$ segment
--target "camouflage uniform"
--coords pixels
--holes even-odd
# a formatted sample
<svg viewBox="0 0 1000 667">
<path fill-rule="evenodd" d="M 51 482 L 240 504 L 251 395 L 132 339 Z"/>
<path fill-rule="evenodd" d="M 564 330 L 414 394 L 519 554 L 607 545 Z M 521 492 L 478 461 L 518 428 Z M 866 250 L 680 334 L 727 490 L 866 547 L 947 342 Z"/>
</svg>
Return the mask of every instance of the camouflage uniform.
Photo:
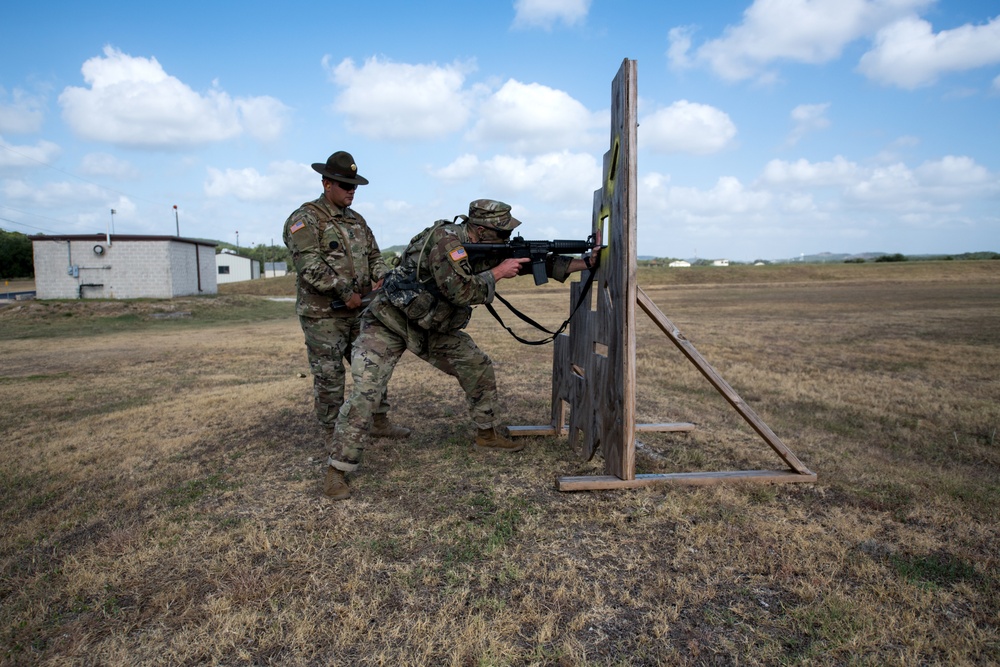
<svg viewBox="0 0 1000 667">
<path fill-rule="evenodd" d="M 323 426 L 332 429 L 344 399 L 345 371 L 343 359 L 351 360 L 352 342 L 358 337 L 362 309 L 334 308 L 331 304 L 332 300 L 348 301 L 353 293 L 367 294 L 388 272 L 375 238 L 363 217 L 351 208 L 341 209 L 322 196 L 312 202 L 307 202 L 289 216 L 284 226 L 283 241 L 290 251 L 297 275 L 296 309 L 305 337 L 310 367 L 314 380 L 314 404 L 317 417 Z M 382 401 L 376 412 L 384 414 L 388 409 L 383 388 Z"/>
<path fill-rule="evenodd" d="M 491 360 L 462 329 L 469 323 L 473 305 L 492 302 L 496 283 L 491 270 L 503 260 L 481 258 L 471 261 L 464 247 L 469 240 L 467 225 L 446 221 L 439 221 L 411 239 L 399 266 L 387 275 L 383 288 L 363 315 L 351 367 L 354 388 L 338 416 L 329 465 L 347 473 L 357 468 L 370 438 L 369 431 L 377 399 L 384 390 L 401 355 L 407 350 L 458 380 L 466 394 L 471 418 L 479 429 L 492 429 L 497 411 L 496 378 Z M 490 200 L 476 200 L 470 207 L 470 217 L 480 225 L 485 218 L 496 229 L 512 229 L 521 223 L 510 216 L 508 205 Z M 563 282 L 569 275 L 570 257 L 550 256 L 547 266 L 548 276 Z M 522 271 L 530 271 L 530 265 L 525 264 Z"/>
</svg>

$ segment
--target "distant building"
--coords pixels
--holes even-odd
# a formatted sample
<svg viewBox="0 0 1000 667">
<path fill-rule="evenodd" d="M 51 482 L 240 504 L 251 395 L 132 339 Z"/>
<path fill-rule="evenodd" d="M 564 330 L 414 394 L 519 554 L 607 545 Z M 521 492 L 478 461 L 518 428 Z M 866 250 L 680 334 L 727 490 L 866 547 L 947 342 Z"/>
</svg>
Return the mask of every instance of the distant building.
<svg viewBox="0 0 1000 667">
<path fill-rule="evenodd" d="M 158 298 L 217 293 L 215 258 L 216 243 L 172 236 L 94 235 L 37 235 L 29 237 L 32 241 L 37 299 L 107 298 L 111 299 Z"/>
<path fill-rule="evenodd" d="M 217 280 L 219 284 L 259 279 L 261 275 L 259 262 L 247 257 L 241 256 L 230 250 L 224 250 L 216 255 Z"/>
<path fill-rule="evenodd" d="M 264 277 L 267 278 L 283 276 L 287 274 L 287 266 L 285 262 L 265 262 L 264 267 Z"/>
<path fill-rule="evenodd" d="M 713 260 L 712 265 L 713 266 L 727 267 L 730 263 L 728 259 L 716 259 L 718 260 Z"/>
<path fill-rule="evenodd" d="M 675 267 L 673 268 L 682 267 L 690 267 L 691 265 L 690 263 L 684 260 L 676 260 L 669 263 L 667 267 Z"/>
</svg>

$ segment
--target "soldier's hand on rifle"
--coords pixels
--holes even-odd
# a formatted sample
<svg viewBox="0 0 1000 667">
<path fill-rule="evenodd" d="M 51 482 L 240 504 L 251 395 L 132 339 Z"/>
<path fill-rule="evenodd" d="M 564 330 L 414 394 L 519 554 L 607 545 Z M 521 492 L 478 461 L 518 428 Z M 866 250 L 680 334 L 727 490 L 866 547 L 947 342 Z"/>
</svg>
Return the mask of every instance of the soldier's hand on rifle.
<svg viewBox="0 0 1000 667">
<path fill-rule="evenodd" d="M 345 306 L 349 309 L 355 309 L 359 308 L 362 304 L 362 297 L 358 292 L 353 292 L 350 298 L 345 302 Z"/>
<path fill-rule="evenodd" d="M 522 264 L 530 261 L 530 258 L 508 258 L 491 270 L 496 282 L 503 279 L 516 277 L 520 272 Z"/>
<path fill-rule="evenodd" d="M 573 259 L 569 268 L 570 273 L 593 268 L 596 264 L 600 251 L 602 250 L 602 246 L 595 246 L 588 255 L 583 258 Z"/>
<path fill-rule="evenodd" d="M 384 280 L 384 278 L 376 282 L 373 286 L 372 290 L 373 292 L 378 290 L 382 287 Z"/>
</svg>

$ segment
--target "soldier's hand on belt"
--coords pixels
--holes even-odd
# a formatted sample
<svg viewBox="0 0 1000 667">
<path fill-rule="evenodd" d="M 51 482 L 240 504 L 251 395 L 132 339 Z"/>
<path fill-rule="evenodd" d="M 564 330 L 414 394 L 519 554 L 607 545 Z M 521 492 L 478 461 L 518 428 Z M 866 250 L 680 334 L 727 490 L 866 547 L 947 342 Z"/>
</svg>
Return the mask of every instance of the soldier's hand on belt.
<svg viewBox="0 0 1000 667">
<path fill-rule="evenodd" d="M 362 304 L 362 297 L 358 292 L 353 292 L 350 298 L 345 302 L 345 306 L 349 309 L 355 309 L 359 308 Z"/>
<path fill-rule="evenodd" d="M 491 270 L 496 281 L 517 276 L 520 272 L 521 265 L 530 261 L 529 258 L 507 258 L 500 264 Z"/>
</svg>

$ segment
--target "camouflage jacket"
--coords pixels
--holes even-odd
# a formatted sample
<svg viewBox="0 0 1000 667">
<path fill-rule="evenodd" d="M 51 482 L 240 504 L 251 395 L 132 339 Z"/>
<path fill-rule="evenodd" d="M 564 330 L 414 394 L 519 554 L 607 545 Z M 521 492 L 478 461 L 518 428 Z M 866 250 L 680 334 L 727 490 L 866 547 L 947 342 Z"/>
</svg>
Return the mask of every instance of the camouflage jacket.
<svg viewBox="0 0 1000 667">
<path fill-rule="evenodd" d="M 284 225 L 283 240 L 290 251 L 297 276 L 296 312 L 301 316 L 316 318 L 359 314 L 360 310 L 333 309 L 330 302 L 334 299 L 347 302 L 354 292 L 364 295 L 371 291 L 374 284 L 383 278 L 389 271 L 372 232 L 363 217 L 351 208 L 342 209 L 330 203 L 324 195 L 312 202 L 307 202 L 289 216 Z"/>
<path fill-rule="evenodd" d="M 463 246 L 470 241 L 466 225 L 441 220 L 412 238 L 398 266 L 388 274 L 381 294 L 370 305 L 371 312 L 386 324 L 403 316 L 411 322 L 424 329 L 441 332 L 464 328 L 470 319 L 473 305 L 492 302 L 496 285 L 491 269 L 501 263 L 501 259 L 484 257 L 471 259 Z M 546 267 L 548 276 L 563 282 L 568 277 L 570 258 L 550 254 Z M 530 273 L 530 266 L 525 263 L 521 273 Z"/>
</svg>

